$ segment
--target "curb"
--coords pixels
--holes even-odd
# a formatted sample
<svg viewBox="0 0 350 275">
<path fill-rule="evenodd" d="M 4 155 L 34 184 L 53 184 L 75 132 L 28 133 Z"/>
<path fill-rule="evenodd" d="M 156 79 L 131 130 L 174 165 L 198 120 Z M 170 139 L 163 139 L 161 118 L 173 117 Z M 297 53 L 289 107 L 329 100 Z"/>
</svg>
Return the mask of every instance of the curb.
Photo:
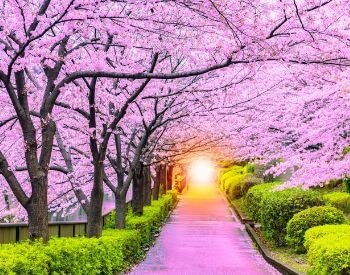
<svg viewBox="0 0 350 275">
<path fill-rule="evenodd" d="M 304 275 L 304 273 L 301 273 L 297 271 L 296 270 L 285 263 L 274 257 L 270 252 L 270 251 L 263 243 L 257 235 L 253 228 L 250 224 L 246 223 L 245 228 L 252 240 L 257 244 L 258 248 L 264 259 L 268 262 L 283 274 L 290 275 Z"/>
</svg>

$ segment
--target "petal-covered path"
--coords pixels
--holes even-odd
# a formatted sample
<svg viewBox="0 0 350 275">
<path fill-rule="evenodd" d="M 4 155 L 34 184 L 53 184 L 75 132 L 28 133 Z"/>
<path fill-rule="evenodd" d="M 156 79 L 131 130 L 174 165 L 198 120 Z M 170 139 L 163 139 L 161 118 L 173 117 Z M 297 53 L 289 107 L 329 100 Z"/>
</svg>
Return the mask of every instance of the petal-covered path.
<svg viewBox="0 0 350 275">
<path fill-rule="evenodd" d="M 230 275 L 237 274 L 248 275 L 263 274 L 279 274 L 275 269 L 268 264 L 254 247 L 242 225 L 231 213 L 227 204 L 223 196 L 215 186 L 192 186 L 182 197 L 177 207 L 164 227 L 154 247 L 151 248 L 145 260 L 130 273 L 131 275 L 153 274 L 206 275 L 214 274 L 217 275 L 226 274 Z"/>
</svg>

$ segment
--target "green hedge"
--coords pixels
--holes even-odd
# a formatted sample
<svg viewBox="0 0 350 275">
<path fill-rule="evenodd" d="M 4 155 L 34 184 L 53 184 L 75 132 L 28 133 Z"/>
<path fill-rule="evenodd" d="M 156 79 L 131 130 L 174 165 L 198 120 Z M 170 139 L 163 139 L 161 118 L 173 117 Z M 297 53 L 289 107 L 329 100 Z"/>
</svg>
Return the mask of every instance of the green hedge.
<svg viewBox="0 0 350 275">
<path fill-rule="evenodd" d="M 248 163 L 245 167 L 239 166 L 234 166 L 228 171 L 221 176 L 221 186 L 222 190 L 226 193 L 228 197 L 232 200 L 240 198 L 245 195 L 250 188 L 255 185 L 263 183 L 263 179 L 257 177 L 253 175 L 254 171 L 254 165 Z"/>
<path fill-rule="evenodd" d="M 304 235 L 307 229 L 317 226 L 321 225 L 330 224 L 341 224 L 346 223 L 346 218 L 343 213 L 339 210 L 333 207 L 329 206 L 315 206 L 295 214 L 289 221 L 287 225 L 286 232 L 287 232 L 286 239 L 287 243 L 292 247 L 295 252 L 302 253 L 306 251 L 303 245 L 304 241 Z"/>
<path fill-rule="evenodd" d="M 308 253 L 308 261 L 310 268 L 308 274 L 313 275 L 341 275 L 350 274 L 350 235 L 346 233 L 342 234 L 338 233 L 334 235 L 328 234 L 315 240 L 309 248 Z"/>
<path fill-rule="evenodd" d="M 287 189 L 280 191 L 267 192 L 265 193 L 261 202 L 260 217 L 261 226 L 265 237 L 272 243 L 277 246 L 284 246 L 286 243 L 285 239 L 286 235 L 286 227 L 288 222 L 293 216 L 295 214 L 310 207 L 324 205 L 324 201 L 319 192 L 308 190 L 303 190 L 296 188 L 291 189 Z"/>
<path fill-rule="evenodd" d="M 129 256 L 140 254 L 140 237 L 138 231 L 132 231 L 124 232 L 116 230 L 100 238 L 87 238 L 83 237 L 73 238 L 54 238 L 49 241 L 47 245 L 40 243 L 31 244 L 27 242 L 16 244 L 10 244 L 0 245 L 0 274 L 83 274 L 114 274 L 123 270 L 131 264 Z"/>
<path fill-rule="evenodd" d="M 350 213 L 350 195 L 349 193 L 341 192 L 335 192 L 327 194 L 326 194 L 323 196 L 327 203 L 341 210 L 345 213 Z"/>
<path fill-rule="evenodd" d="M 251 188 L 254 186 L 262 184 L 264 182 L 262 178 L 257 177 L 254 175 L 252 175 L 248 174 L 248 176 L 247 174 L 241 183 L 241 187 L 240 185 L 241 191 L 241 195 L 244 196 L 246 195 L 250 188 Z"/>
<path fill-rule="evenodd" d="M 168 213 L 174 206 L 177 200 L 176 193 L 169 192 L 157 201 L 153 201 L 151 206 L 145 206 L 144 215 L 140 217 L 135 217 L 129 212 L 126 219 L 126 229 L 121 230 L 107 229 L 103 231 L 102 237 L 98 238 L 87 238 L 83 237 L 71 238 L 53 238 L 45 245 L 40 242 L 33 243 L 26 242 L 14 244 L 8 244 L 0 245 L 0 274 L 22 274 L 26 275 L 65 274 L 114 274 L 119 273 L 129 267 L 142 256 L 144 246 L 148 245 L 153 239 L 154 233 L 159 229 Z M 107 222 L 105 226 L 114 226 L 114 220 Z"/>
<path fill-rule="evenodd" d="M 270 182 L 272 183 L 266 183 L 254 186 L 247 191 L 247 193 L 244 198 L 244 203 L 245 207 L 247 210 L 250 217 L 256 222 L 260 222 L 260 211 L 262 207 L 261 202 L 265 194 L 272 191 L 272 189 L 278 185 L 280 183 L 274 182 Z"/>
<path fill-rule="evenodd" d="M 307 230 L 305 234 L 304 240 L 305 239 L 304 245 L 307 250 L 308 250 L 311 245 L 317 240 L 324 237 L 333 236 L 337 237 L 339 239 L 345 235 L 350 237 L 350 225 L 348 224 L 343 224 L 339 225 L 329 225 L 317 226 Z"/>
</svg>

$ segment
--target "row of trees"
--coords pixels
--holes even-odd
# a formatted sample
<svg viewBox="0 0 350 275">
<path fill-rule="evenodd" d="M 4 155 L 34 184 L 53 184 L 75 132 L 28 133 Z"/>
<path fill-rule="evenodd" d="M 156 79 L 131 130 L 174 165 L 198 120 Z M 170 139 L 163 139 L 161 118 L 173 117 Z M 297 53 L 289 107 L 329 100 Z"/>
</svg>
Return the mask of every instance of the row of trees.
<svg viewBox="0 0 350 275">
<path fill-rule="evenodd" d="M 259 85 L 259 71 L 268 71 L 270 75 L 285 66 L 297 73 L 301 70 L 330 70 L 335 67 L 347 66 L 347 19 L 343 17 L 349 4 L 345 0 L 289 2 L 255 0 L 249 3 L 233 1 L 147 1 L 36 0 L 29 2 L 25 0 L 1 0 L 0 40 L 0 157 L 1 189 L 6 198 L 14 198 L 10 214 L 28 219 L 30 238 L 48 237 L 48 212 L 71 208 L 78 201 L 88 216 L 88 236 L 100 236 L 102 228 L 103 195 L 107 191 L 113 193 L 116 199 L 117 218 L 116 226 L 124 227 L 125 201 L 131 183 L 136 193 L 139 186 L 149 185 L 149 167 L 168 161 L 174 162 L 183 155 L 216 146 L 232 145 L 233 124 L 227 117 L 227 113 L 241 114 L 253 108 L 241 108 L 258 96 L 245 93 L 244 83 Z M 276 78 L 268 79 L 270 86 L 276 85 Z M 142 208 L 135 203 L 135 213 L 141 212 Z M 283 76 L 285 81 L 290 73 L 285 69 Z M 305 72 L 310 78 L 313 72 Z"/>
</svg>

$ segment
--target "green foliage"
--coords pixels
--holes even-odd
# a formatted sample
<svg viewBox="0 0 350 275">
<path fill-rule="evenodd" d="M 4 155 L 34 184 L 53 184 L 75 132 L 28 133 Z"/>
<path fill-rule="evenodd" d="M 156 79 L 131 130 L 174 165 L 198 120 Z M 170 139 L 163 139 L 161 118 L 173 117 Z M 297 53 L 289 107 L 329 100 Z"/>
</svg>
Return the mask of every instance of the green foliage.
<svg viewBox="0 0 350 275">
<path fill-rule="evenodd" d="M 312 207 L 295 214 L 289 221 L 287 225 L 286 232 L 287 232 L 286 239 L 287 243 L 292 247 L 294 251 L 299 253 L 306 252 L 303 245 L 304 241 L 304 235 L 307 229 L 317 226 L 321 225 L 330 224 L 339 224 L 346 223 L 346 218 L 343 213 L 339 210 L 333 207 L 329 206 L 315 206 L 317 207 Z"/>
<path fill-rule="evenodd" d="M 350 213 L 350 195 L 349 193 L 341 192 L 332 192 L 334 193 L 330 193 L 326 194 L 323 196 L 327 203 L 341 210 L 345 213 Z"/>
<path fill-rule="evenodd" d="M 130 265 L 140 259 L 142 250 L 141 249 L 141 236 L 137 230 L 129 230 L 125 229 L 121 230 L 111 229 L 107 229 L 103 231 L 103 235 L 101 236 L 105 237 L 112 236 L 115 240 L 117 242 L 121 245 L 122 253 L 124 262 L 126 265 Z"/>
<path fill-rule="evenodd" d="M 170 211 L 174 206 L 177 200 L 177 194 L 173 192 L 169 192 L 157 201 L 153 201 L 151 206 L 145 207 L 144 216 L 136 217 L 129 212 L 126 218 L 126 229 L 121 230 L 109 229 L 104 230 L 101 238 L 87 238 L 83 237 L 71 238 L 52 238 L 46 246 L 41 242 L 32 243 L 26 242 L 15 244 L 10 244 L 0 245 L 0 274 L 22 274 L 26 275 L 67 274 L 113 274 L 120 273 L 140 259 L 143 252 L 142 248 L 150 243 L 153 239 L 154 234 L 159 228 Z M 106 219 L 107 226 L 114 227 L 115 212 L 110 218 Z"/>
<path fill-rule="evenodd" d="M 126 228 L 129 229 L 133 229 L 138 230 L 141 237 L 141 242 L 143 246 L 147 246 L 150 242 L 152 237 L 151 234 L 151 225 L 150 220 L 148 217 L 142 216 L 134 216 L 128 215 L 126 218 Z"/>
<path fill-rule="evenodd" d="M 253 174 L 255 170 L 255 165 L 252 163 L 248 163 L 244 168 L 245 173 L 248 173 Z"/>
<path fill-rule="evenodd" d="M 241 196 L 242 198 L 241 188 L 241 184 L 243 181 L 245 177 L 245 175 L 243 174 L 238 174 L 229 178 L 225 181 L 225 191 L 228 196 L 231 200 L 240 198 Z"/>
<path fill-rule="evenodd" d="M 241 183 L 241 192 L 242 196 L 245 196 L 247 193 L 249 189 L 256 185 L 262 184 L 263 183 L 263 179 L 255 176 L 256 175 L 248 175 L 250 174 L 246 175 Z"/>
<path fill-rule="evenodd" d="M 286 244 L 285 240 L 287 223 L 293 216 L 295 214 L 310 207 L 324 205 L 324 201 L 319 192 L 308 190 L 305 191 L 297 188 L 287 189 L 280 191 L 266 192 L 261 202 L 260 216 L 260 220 L 263 232 L 267 240 L 268 240 L 273 244 L 277 246 L 283 246 Z"/>
<path fill-rule="evenodd" d="M 350 225 L 346 224 L 343 224 L 339 225 L 328 225 L 318 226 L 308 229 L 305 233 L 304 240 L 305 238 L 304 247 L 308 250 L 313 243 L 319 239 L 325 237 L 331 237 L 333 236 L 339 240 L 343 237 L 346 236 L 346 237 L 350 237 Z"/>
<path fill-rule="evenodd" d="M 116 215 L 115 210 L 112 210 L 106 217 L 105 215 L 104 222 L 104 229 L 113 228 L 115 228 L 116 220 Z"/>
<path fill-rule="evenodd" d="M 137 231 L 123 231 L 113 230 L 104 235 L 100 238 L 87 238 L 83 237 L 71 238 L 54 238 L 49 241 L 47 245 L 40 243 L 31 244 L 27 242 L 16 244 L 8 244 L 0 246 L 0 256 L 2 260 L 0 263 L 0 274 L 100 274 L 114 274 L 123 270 L 131 264 L 129 257 L 132 255 L 140 255 L 139 235 Z"/>
<path fill-rule="evenodd" d="M 168 216 L 169 212 L 174 206 L 174 194 L 167 194 L 163 196 L 158 200 L 152 201 L 152 205 L 144 207 L 144 215 L 140 217 L 134 216 L 130 213 L 126 216 L 126 228 L 131 229 L 135 229 L 139 230 L 142 238 L 142 246 L 148 246 L 153 239 L 154 234 L 158 231 L 164 220 Z M 176 198 L 177 201 L 177 195 Z"/>
<path fill-rule="evenodd" d="M 244 171 L 243 167 L 239 166 L 233 166 L 228 169 L 225 169 L 226 172 L 220 177 L 220 185 L 222 189 L 226 192 L 228 188 L 228 180 L 233 177 L 233 178 L 239 175 L 244 173 Z"/>
<path fill-rule="evenodd" d="M 308 274 L 313 275 L 341 275 L 350 274 L 350 234 L 345 234 L 341 235 L 337 234 L 335 235 L 327 235 L 320 238 L 313 242 L 308 251 L 308 261 L 310 268 Z"/>
<path fill-rule="evenodd" d="M 45 253 L 43 244 L 39 243 L 30 244 L 29 242 L 22 242 L 24 243 L 10 244 L 6 244 L 0 245 L 0 274 L 7 274 L 12 275 L 17 274 L 30 275 L 28 274 L 38 275 L 42 275 L 49 274 L 48 268 L 48 264 L 49 258 Z"/>
<path fill-rule="evenodd" d="M 350 178 L 348 177 L 347 176 L 344 180 L 345 190 L 347 193 L 350 193 Z"/>
<path fill-rule="evenodd" d="M 228 195 L 229 199 L 233 200 L 240 198 L 246 194 L 249 188 L 255 185 L 263 183 L 263 180 L 253 175 L 255 167 L 253 164 L 249 163 L 245 167 L 238 166 L 234 166 L 230 168 L 230 170 L 221 176 L 221 187 L 224 192 Z"/>
<path fill-rule="evenodd" d="M 178 192 L 175 190 L 168 190 L 166 193 L 166 195 L 170 195 L 171 197 L 171 206 L 172 208 L 175 207 L 176 204 L 178 199 Z"/>
<path fill-rule="evenodd" d="M 264 197 L 267 193 L 272 191 L 272 189 L 278 185 L 277 181 L 272 183 L 266 183 L 254 186 L 247 191 L 247 193 L 244 198 L 244 205 L 248 212 L 250 217 L 256 222 L 260 222 L 260 211 L 262 207 L 261 202 Z"/>
</svg>

